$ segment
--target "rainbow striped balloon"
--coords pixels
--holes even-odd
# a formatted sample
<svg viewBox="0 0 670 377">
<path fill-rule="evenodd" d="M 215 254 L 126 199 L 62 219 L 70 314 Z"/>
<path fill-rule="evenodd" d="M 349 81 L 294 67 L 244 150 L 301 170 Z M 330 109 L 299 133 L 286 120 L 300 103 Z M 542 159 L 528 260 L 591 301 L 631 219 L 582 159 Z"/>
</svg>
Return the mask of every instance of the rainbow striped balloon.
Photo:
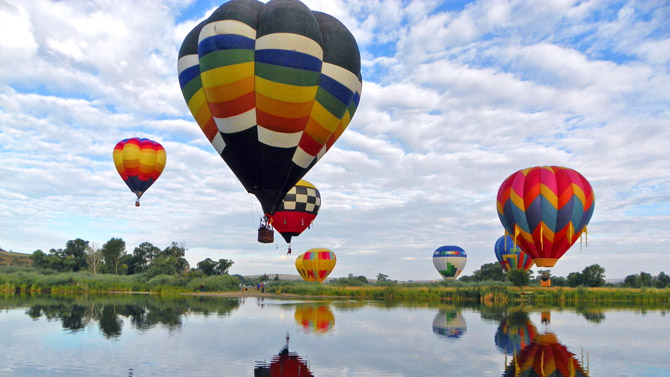
<svg viewBox="0 0 670 377">
<path fill-rule="evenodd" d="M 139 206 L 139 199 L 143 194 L 158 178 L 164 170 L 166 162 L 166 152 L 162 145 L 157 142 L 144 138 L 130 138 L 119 141 L 116 145 L 113 151 L 113 159 L 118 173 L 130 189 L 137 197 L 136 206 Z"/>
<path fill-rule="evenodd" d="M 313 248 L 300 255 L 296 260 L 295 264 L 297 269 L 304 281 L 315 281 L 322 282 L 331 272 L 334 268 L 336 263 L 336 255 L 331 251 L 324 248 Z"/>
<path fill-rule="evenodd" d="M 522 269 L 527 272 L 533 265 L 533 260 L 525 253 L 521 249 L 515 245 L 513 239 L 508 235 L 504 235 L 499 237 L 494 246 L 494 251 L 497 259 L 505 271 L 509 271 L 515 269 Z"/>
<path fill-rule="evenodd" d="M 256 0 L 233 0 L 221 6 L 187 35 L 180 49 L 178 62 L 179 80 L 184 98 L 194 118 L 208 139 L 246 189 L 258 198 L 266 214 L 273 214 L 286 194 L 328 150 L 347 127 L 357 108 L 361 93 L 360 54 L 354 37 L 344 25 L 330 15 L 312 11 L 298 0 L 274 0 L 265 4 Z"/>
<path fill-rule="evenodd" d="M 585 231 L 594 209 L 594 193 L 590 184 L 581 174 L 569 168 L 553 166 L 538 166 L 517 171 L 506 179 L 499 188 L 497 199 L 497 209 L 499 218 L 508 235 L 512 235 L 517 245 L 530 256 L 538 267 L 553 267 L 558 259 L 579 239 L 581 234 Z"/>
</svg>

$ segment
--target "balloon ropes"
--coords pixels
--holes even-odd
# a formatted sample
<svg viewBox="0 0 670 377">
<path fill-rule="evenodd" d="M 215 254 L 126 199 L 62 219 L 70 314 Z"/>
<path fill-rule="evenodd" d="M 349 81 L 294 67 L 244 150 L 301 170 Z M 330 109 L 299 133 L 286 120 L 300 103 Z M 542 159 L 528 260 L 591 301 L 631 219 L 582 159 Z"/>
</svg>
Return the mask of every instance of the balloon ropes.
<svg viewBox="0 0 670 377">
<path fill-rule="evenodd" d="M 527 271 L 532 267 L 533 263 L 532 259 L 514 244 L 513 238 L 508 235 L 503 235 L 495 242 L 494 250 L 496 257 L 503 268 L 506 271 L 517 269 L 521 269 Z"/>
<path fill-rule="evenodd" d="M 271 224 L 282 236 L 289 245 L 288 253 L 291 253 L 290 245 L 292 237 L 300 235 L 306 229 L 311 225 L 318 213 L 321 203 L 321 199 L 320 194 L 316 187 L 309 182 L 301 179 L 287 194 L 276 212 L 272 215 L 266 214 L 269 219 Z"/>
<path fill-rule="evenodd" d="M 465 267 L 467 260 L 467 254 L 463 249 L 457 246 L 441 246 L 433 252 L 433 262 L 436 269 L 445 280 L 455 280 Z"/>
<path fill-rule="evenodd" d="M 185 38 L 179 52 L 178 69 L 182 94 L 194 118 L 207 138 L 248 192 L 256 196 L 265 214 L 274 216 L 286 195 L 332 146 L 348 126 L 358 106 L 362 87 L 360 53 L 353 35 L 342 23 L 330 15 L 313 11 L 298 0 L 271 1 L 266 4 L 256 0 L 232 0 L 217 8 L 209 18 L 197 25 Z"/>
<path fill-rule="evenodd" d="M 157 142 L 144 138 L 128 138 L 118 142 L 114 148 L 113 153 L 113 160 L 118 173 L 129 188 L 137 197 L 135 205 L 140 206 L 140 198 L 148 188 L 152 186 L 164 170 L 166 162 L 166 152 L 162 145 Z"/>
<path fill-rule="evenodd" d="M 305 281 L 316 281 L 320 283 L 331 273 L 335 266 L 336 262 L 336 257 L 334 252 L 324 248 L 313 248 L 300 255 L 296 260 L 295 264 L 298 272 Z"/>
<path fill-rule="evenodd" d="M 569 168 L 554 166 L 538 166 L 517 171 L 508 177 L 500 186 L 497 197 L 497 210 L 499 218 L 507 234 L 513 236 L 515 242 L 524 252 L 530 256 L 538 267 L 553 267 L 557 261 L 576 241 L 585 230 L 594 210 L 594 193 L 590 184 L 580 173 Z"/>
</svg>

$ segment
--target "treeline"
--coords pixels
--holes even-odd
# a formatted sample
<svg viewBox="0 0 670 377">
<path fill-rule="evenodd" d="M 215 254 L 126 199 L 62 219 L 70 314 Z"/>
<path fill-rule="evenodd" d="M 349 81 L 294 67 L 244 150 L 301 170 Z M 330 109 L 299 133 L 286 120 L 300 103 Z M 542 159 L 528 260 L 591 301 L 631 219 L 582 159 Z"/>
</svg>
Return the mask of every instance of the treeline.
<svg viewBox="0 0 670 377">
<path fill-rule="evenodd" d="M 195 268 L 191 268 L 185 257 L 186 249 L 183 244 L 173 242 L 168 247 L 161 249 L 149 242 L 144 242 L 133 249 L 132 253 L 127 253 L 125 240 L 118 238 L 112 238 L 99 248 L 94 243 L 79 238 L 67 241 L 64 249 L 50 249 L 48 253 L 38 250 L 34 251 L 30 257 L 36 268 L 53 270 L 59 272 L 74 272 L 87 271 L 93 274 L 103 274 L 126 275 L 145 274 L 150 277 L 161 275 L 172 275 L 194 271 L 198 271 L 207 276 L 224 275 L 233 264 L 233 260 L 223 259 L 216 261 L 209 258 L 199 262 Z"/>
<path fill-rule="evenodd" d="M 543 277 L 551 280 L 551 285 L 558 287 L 603 287 L 607 286 L 611 287 L 642 288 L 646 287 L 663 288 L 670 288 L 670 277 L 662 271 L 655 277 L 648 273 L 644 272 L 626 277 L 623 282 L 617 284 L 607 283 L 605 279 L 605 268 L 597 264 L 591 265 L 586 267 L 580 272 L 573 272 L 568 274 L 567 277 L 559 276 L 552 276 L 550 270 L 538 270 L 536 277 L 532 270 L 527 271 L 517 270 L 506 272 L 499 263 L 489 263 L 483 265 L 470 276 L 462 276 L 457 280 L 466 283 L 492 281 L 493 282 L 501 282 L 508 281 L 517 286 L 539 286 Z"/>
</svg>

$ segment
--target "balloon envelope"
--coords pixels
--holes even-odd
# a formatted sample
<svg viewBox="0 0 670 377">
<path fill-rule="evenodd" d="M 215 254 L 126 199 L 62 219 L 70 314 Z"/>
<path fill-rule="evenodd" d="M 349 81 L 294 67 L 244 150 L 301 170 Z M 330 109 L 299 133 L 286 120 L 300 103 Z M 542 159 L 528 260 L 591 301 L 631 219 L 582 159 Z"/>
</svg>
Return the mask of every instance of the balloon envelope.
<svg viewBox="0 0 670 377">
<path fill-rule="evenodd" d="M 324 248 L 314 248 L 305 252 L 298 257 L 295 262 L 297 270 L 305 281 L 315 281 L 322 282 L 331 272 L 334 268 L 336 263 L 336 255 L 331 251 Z"/>
<path fill-rule="evenodd" d="M 272 215 L 266 214 L 272 221 L 272 226 L 280 233 L 287 243 L 290 243 L 292 237 L 300 235 L 313 221 L 317 215 L 320 208 L 321 202 L 320 194 L 316 187 L 309 182 L 301 179 L 286 195 L 277 211 Z"/>
<path fill-rule="evenodd" d="M 543 166 L 520 170 L 509 176 L 500 186 L 497 197 L 497 210 L 500 221 L 508 234 L 513 236 L 518 246 L 532 258 L 535 264 L 540 267 L 552 267 L 556 262 L 574 243 L 586 228 L 594 209 L 594 193 L 589 183 L 581 174 L 569 168 L 553 166 Z"/>
<path fill-rule="evenodd" d="M 246 189 L 257 197 L 265 213 L 273 215 L 286 194 L 329 149 L 347 127 L 357 108 L 361 94 L 360 53 L 354 37 L 344 25 L 332 16 L 319 12 L 314 12 L 297 0 L 272 1 L 265 3 L 255 0 L 233 0 L 222 5 L 187 35 L 179 51 L 178 70 L 182 94 L 194 118 L 208 139 Z"/>
<path fill-rule="evenodd" d="M 457 246 L 441 246 L 433 252 L 433 262 L 436 269 L 445 280 L 451 280 L 456 279 L 466 265 L 467 259 L 466 252 L 461 248 Z"/>
<path fill-rule="evenodd" d="M 166 152 L 160 143 L 144 138 L 128 138 L 118 142 L 114 148 L 113 153 L 113 160 L 118 173 L 132 192 L 136 194 L 139 204 L 139 199 L 148 188 L 156 181 L 163 171 L 166 163 Z"/>
<path fill-rule="evenodd" d="M 527 272 L 532 267 L 533 263 L 532 259 L 517 246 L 514 243 L 513 239 L 508 235 L 504 235 L 499 237 L 494 246 L 494 250 L 496 257 L 503 268 L 507 271 L 515 269 L 522 269 Z"/>
</svg>

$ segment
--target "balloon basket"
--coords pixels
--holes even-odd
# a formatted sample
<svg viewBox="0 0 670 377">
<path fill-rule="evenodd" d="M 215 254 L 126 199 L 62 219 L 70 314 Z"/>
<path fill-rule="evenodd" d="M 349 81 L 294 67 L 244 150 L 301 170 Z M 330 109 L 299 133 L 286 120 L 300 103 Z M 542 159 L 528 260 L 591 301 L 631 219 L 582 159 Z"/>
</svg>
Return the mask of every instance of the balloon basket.
<svg viewBox="0 0 670 377">
<path fill-rule="evenodd" d="M 274 241 L 274 231 L 261 226 L 258 230 L 258 242 L 263 243 L 273 243 Z"/>
</svg>

